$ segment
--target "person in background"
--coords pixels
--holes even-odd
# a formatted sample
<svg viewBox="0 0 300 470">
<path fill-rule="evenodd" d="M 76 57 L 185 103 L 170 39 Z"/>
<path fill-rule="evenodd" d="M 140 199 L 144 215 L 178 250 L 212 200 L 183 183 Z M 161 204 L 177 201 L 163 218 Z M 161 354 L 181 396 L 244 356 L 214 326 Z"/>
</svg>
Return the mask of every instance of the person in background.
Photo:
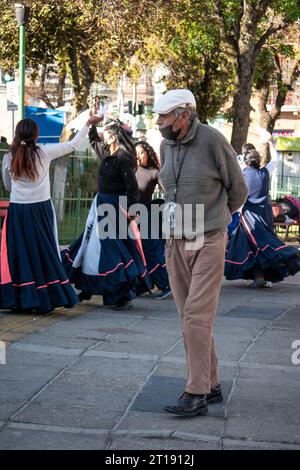
<svg viewBox="0 0 300 470">
<path fill-rule="evenodd" d="M 291 223 L 299 223 L 300 219 L 300 200 L 294 196 L 286 195 L 281 198 L 279 198 L 276 202 L 276 206 L 281 209 L 280 213 L 284 215 L 284 219 L 281 219 L 282 222 L 293 224 Z M 273 214 L 274 212 L 274 207 L 273 209 Z M 275 218 L 275 213 L 274 216 Z"/>
<path fill-rule="evenodd" d="M 253 288 L 269 287 L 268 282 L 279 282 L 287 276 L 296 274 L 300 269 L 300 254 L 297 248 L 286 245 L 279 240 L 274 231 L 274 224 L 272 207 L 269 201 L 269 187 L 270 175 L 276 170 L 278 163 L 278 158 L 276 157 L 264 167 L 260 168 L 260 154 L 254 149 L 250 149 L 245 153 L 244 160 L 246 166 L 243 171 L 249 192 L 248 197 L 241 211 L 240 223 L 234 237 L 229 240 L 226 252 L 225 267 L 225 275 L 227 280 L 244 279 L 250 279 L 254 280 L 248 287 Z"/>
<path fill-rule="evenodd" d="M 171 290 L 169 286 L 168 274 L 167 274 L 164 254 L 165 246 L 165 241 L 162 237 L 161 232 L 161 227 L 162 221 L 160 217 L 157 238 L 151 238 L 151 229 L 152 225 L 151 218 L 151 206 L 154 204 L 162 205 L 164 201 L 161 199 L 152 199 L 157 184 L 163 191 L 163 185 L 159 174 L 160 164 L 157 156 L 153 148 L 146 141 L 138 141 L 135 145 L 138 162 L 138 167 L 136 174 L 140 196 L 140 203 L 146 204 L 148 216 L 148 234 L 147 238 L 142 238 L 142 243 L 147 265 L 148 272 L 152 281 L 153 285 L 157 286 L 160 292 L 156 297 L 158 299 L 165 299 L 171 295 Z"/>
<path fill-rule="evenodd" d="M 6 137 L 2 136 L 1 135 L 0 144 L 0 157 L 3 157 L 7 152 L 9 149 L 9 145 L 8 145 Z"/>
<path fill-rule="evenodd" d="M 244 143 L 242 147 L 242 153 L 238 155 L 237 156 L 238 161 L 241 169 L 243 170 L 246 166 L 245 162 L 244 161 L 245 154 L 250 150 L 255 150 L 255 146 L 251 143 Z"/>
<path fill-rule="evenodd" d="M 27 311 L 33 310 L 39 313 L 45 313 L 51 311 L 57 307 L 71 307 L 77 303 L 78 299 L 68 279 L 60 258 L 55 212 L 50 195 L 49 168 L 51 161 L 75 150 L 87 136 L 89 125 L 97 123 L 100 119 L 95 116 L 90 116 L 86 124 L 71 141 L 62 143 L 45 145 L 40 147 L 37 143 L 39 131 L 36 122 L 30 119 L 21 120 L 16 127 L 15 136 L 9 151 L 3 158 L 2 175 L 5 187 L 10 193 L 10 202 L 6 218 L 3 226 L 1 242 L 1 265 L 0 308 Z"/>
<path fill-rule="evenodd" d="M 105 106 L 101 100 L 100 96 L 98 95 L 96 95 L 93 107 L 93 114 L 102 118 L 103 119 L 105 111 Z"/>
<path fill-rule="evenodd" d="M 131 205 L 139 201 L 139 192 L 135 173 L 137 166 L 135 149 L 120 121 L 116 120 L 105 126 L 103 130 L 103 142 L 94 127 L 90 133 L 90 140 L 101 161 L 98 174 L 98 192 L 95 197 L 87 219 L 84 232 L 68 249 L 63 251 L 63 262 L 70 279 L 81 292 L 79 296 L 79 300 L 90 299 L 92 295 L 102 295 L 104 304 L 116 310 L 127 310 L 133 307 L 131 301 L 136 295 L 135 288 L 142 284 L 148 292 L 152 286 L 147 273 L 146 264 L 136 223 L 133 217 L 128 216 L 128 210 Z M 109 206 L 115 210 L 116 221 L 110 213 L 106 214 L 106 209 L 102 210 L 102 206 Z M 99 232 L 99 224 L 106 222 L 103 228 L 108 229 L 104 235 Z M 121 225 L 124 229 L 127 236 L 123 238 L 118 231 Z M 128 209 L 122 205 L 122 198 L 127 197 Z M 129 227 L 133 230 L 134 238 L 128 237 Z"/>
</svg>

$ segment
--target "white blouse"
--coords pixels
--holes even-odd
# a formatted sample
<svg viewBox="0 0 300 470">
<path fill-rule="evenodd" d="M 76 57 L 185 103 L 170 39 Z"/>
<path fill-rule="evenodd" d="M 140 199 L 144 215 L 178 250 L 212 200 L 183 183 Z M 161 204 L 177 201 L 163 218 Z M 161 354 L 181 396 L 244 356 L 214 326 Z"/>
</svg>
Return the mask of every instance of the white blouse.
<svg viewBox="0 0 300 470">
<path fill-rule="evenodd" d="M 2 176 L 5 188 L 10 192 L 10 202 L 24 204 L 40 202 L 50 199 L 50 189 L 49 168 L 51 161 L 55 159 L 70 153 L 78 147 L 87 136 L 89 127 L 88 126 L 84 126 L 71 141 L 55 144 L 48 144 L 39 147 L 40 162 L 38 158 L 36 160 L 36 167 L 39 175 L 33 181 L 26 176 L 22 176 L 16 180 L 12 178 L 10 170 L 12 156 L 10 152 L 4 155 L 2 166 Z"/>
</svg>

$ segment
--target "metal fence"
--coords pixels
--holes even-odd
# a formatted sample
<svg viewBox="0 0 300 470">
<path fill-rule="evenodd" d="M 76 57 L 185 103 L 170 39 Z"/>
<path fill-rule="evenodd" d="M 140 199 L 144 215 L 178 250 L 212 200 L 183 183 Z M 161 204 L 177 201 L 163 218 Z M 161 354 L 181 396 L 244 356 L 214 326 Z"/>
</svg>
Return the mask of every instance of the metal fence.
<svg viewBox="0 0 300 470">
<path fill-rule="evenodd" d="M 62 221 L 58 219 L 58 224 L 59 244 L 68 244 L 73 240 L 77 238 L 83 230 L 85 225 L 86 219 L 92 203 L 95 194 L 91 192 L 83 192 L 80 188 L 75 192 L 67 193 L 62 197 L 53 198 L 53 203 L 57 214 L 63 213 Z"/>
<path fill-rule="evenodd" d="M 63 213 L 62 220 L 58 220 L 58 224 L 59 240 L 60 244 L 68 244 L 73 240 L 77 238 L 83 230 L 85 225 L 86 219 L 94 197 L 95 193 L 78 189 L 72 192 L 66 191 L 63 197 L 59 196 L 52 199 L 57 214 Z M 271 199 L 274 200 L 284 195 L 293 195 L 300 198 L 300 177 L 292 176 L 278 176 L 272 180 L 270 191 Z M 4 190 L 0 190 L 0 200 L 9 200 L 9 194 Z M 157 190 L 154 194 L 154 197 L 164 197 L 161 191 Z"/>
<path fill-rule="evenodd" d="M 300 198 L 300 177 L 297 176 L 274 175 L 271 180 L 270 191 L 271 200 L 275 200 L 285 195 L 290 195 L 295 197 Z"/>
</svg>

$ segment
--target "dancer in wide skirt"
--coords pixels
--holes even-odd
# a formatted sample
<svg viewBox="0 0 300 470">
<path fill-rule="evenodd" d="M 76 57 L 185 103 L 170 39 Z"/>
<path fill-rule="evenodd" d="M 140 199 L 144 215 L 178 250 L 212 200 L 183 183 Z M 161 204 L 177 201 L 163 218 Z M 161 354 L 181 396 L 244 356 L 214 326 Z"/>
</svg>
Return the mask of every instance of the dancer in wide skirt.
<svg viewBox="0 0 300 470">
<path fill-rule="evenodd" d="M 140 202 L 146 206 L 147 210 L 147 231 L 146 236 L 142 236 L 142 245 L 146 260 L 148 270 L 153 286 L 155 285 L 160 291 L 155 298 L 162 299 L 169 297 L 171 294 L 165 260 L 165 240 L 162 235 L 162 213 L 157 211 L 157 220 L 153 221 L 151 216 L 152 208 L 160 207 L 164 204 L 164 200 L 158 198 L 152 199 L 154 191 L 157 185 L 163 190 L 163 185 L 159 174 L 160 164 L 157 156 L 153 148 L 146 141 L 138 141 L 135 145 L 137 153 L 138 163 L 138 168 L 136 174 L 140 195 Z M 158 226 L 153 227 L 154 223 Z M 141 229 L 143 233 L 143 225 Z"/>
<path fill-rule="evenodd" d="M 94 134 L 90 135 L 90 139 L 96 147 L 97 153 L 101 159 L 98 181 L 98 192 L 95 197 L 86 222 L 84 233 L 66 250 L 62 253 L 64 266 L 69 275 L 70 279 L 81 292 L 79 296 L 80 300 L 88 299 L 95 294 L 102 295 L 104 304 L 111 306 L 116 310 L 132 308 L 131 300 L 136 296 L 136 289 L 140 287 L 150 291 L 151 284 L 147 271 L 145 258 L 143 253 L 139 231 L 134 216 L 128 216 L 128 210 L 131 205 L 139 201 L 139 192 L 135 175 L 136 165 L 136 155 L 134 146 L 129 139 L 120 121 L 114 121 L 104 128 L 104 145 L 94 130 Z"/>
<path fill-rule="evenodd" d="M 281 282 L 286 276 L 293 275 L 300 270 L 300 253 L 298 249 L 292 246 L 288 246 L 281 242 L 274 232 L 272 207 L 269 202 L 269 172 L 270 164 L 260 169 L 260 156 L 256 150 L 252 149 L 245 154 L 246 167 L 243 171 L 249 190 L 248 198 L 242 209 L 239 226 L 234 237 L 229 240 L 226 252 L 225 265 L 225 275 L 228 280 L 241 279 L 252 279 L 253 283 L 249 287 L 256 288 L 268 286 L 267 282 Z"/>
<path fill-rule="evenodd" d="M 58 243 L 56 217 L 50 195 L 49 166 L 52 160 L 74 151 L 88 134 L 88 126 L 99 121 L 98 117 L 91 116 L 84 127 L 77 134 L 73 140 L 63 143 L 38 146 L 36 142 L 38 138 L 38 127 L 34 120 L 24 119 L 17 124 L 15 135 L 10 151 L 3 157 L 2 174 L 5 187 L 10 193 L 10 202 L 2 230 L 1 239 L 0 298 L 0 308 L 5 309 L 12 309 L 16 311 L 33 311 L 40 313 L 51 311 L 57 307 L 71 307 L 77 303 L 78 299 L 69 281 L 61 261 Z"/>
</svg>

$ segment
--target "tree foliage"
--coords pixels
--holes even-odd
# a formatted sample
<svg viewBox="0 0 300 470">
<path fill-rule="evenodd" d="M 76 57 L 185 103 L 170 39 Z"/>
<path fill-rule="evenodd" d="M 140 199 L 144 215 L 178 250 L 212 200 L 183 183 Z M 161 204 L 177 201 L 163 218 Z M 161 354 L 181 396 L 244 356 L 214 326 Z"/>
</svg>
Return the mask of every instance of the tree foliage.
<svg viewBox="0 0 300 470">
<path fill-rule="evenodd" d="M 26 34 L 27 39 L 26 64 L 33 69 L 33 75 L 42 66 L 57 65 L 61 74 L 68 72 L 71 77 L 75 93 L 74 105 L 77 112 L 85 108 L 90 87 L 95 78 L 105 80 L 113 76 L 116 72 L 120 73 L 127 68 L 131 57 L 140 46 L 145 37 L 145 32 L 149 26 L 149 18 L 154 18 L 156 13 L 155 2 L 151 0 L 101 0 L 34 0 L 31 15 Z M 18 30 L 14 15 L 13 8 L 9 0 L 0 0 L 0 5 L 2 9 L 2 21 L 0 25 L 0 66 L 7 70 L 12 70 L 16 68 L 18 63 Z"/>
<path fill-rule="evenodd" d="M 300 0 L 217 0 L 211 2 L 214 13 L 214 18 L 220 29 L 223 43 L 234 62 L 237 78 L 236 89 L 233 100 L 231 116 L 233 123 L 233 129 L 231 142 L 236 151 L 240 152 L 242 145 L 246 140 L 249 128 L 251 107 L 250 103 L 257 58 L 260 52 L 270 38 L 300 18 Z"/>
<path fill-rule="evenodd" d="M 233 90 L 233 69 L 227 56 L 220 48 L 220 34 L 219 30 L 211 19 L 211 14 L 209 2 L 194 0 L 176 0 L 168 4 L 162 4 L 160 11 L 161 22 L 160 28 L 155 30 L 146 41 L 142 55 L 144 63 L 163 63 L 168 71 L 164 80 L 168 88 L 188 88 L 195 94 L 199 117 L 203 121 L 214 118 L 228 99 Z"/>
<path fill-rule="evenodd" d="M 298 19 L 300 15 L 300 0 L 75 0 L 34 0 L 29 24 L 27 30 L 27 64 L 33 71 L 33 76 L 42 67 L 49 69 L 55 64 L 62 80 L 66 73 L 70 74 L 75 92 L 74 106 L 76 111 L 85 109 L 91 84 L 95 81 L 116 81 L 123 72 L 136 79 L 146 65 L 164 64 L 168 70 L 166 81 L 167 87 L 188 87 L 193 91 L 197 99 L 199 114 L 202 120 L 212 119 L 232 95 L 233 144 L 238 152 L 246 138 L 250 120 L 250 103 L 257 60 L 262 49 L 268 50 L 270 39 Z M 18 32 L 11 0 L 0 0 L 2 19 L 0 26 L 0 66 L 9 71 L 17 67 L 18 57 Z"/>
</svg>

